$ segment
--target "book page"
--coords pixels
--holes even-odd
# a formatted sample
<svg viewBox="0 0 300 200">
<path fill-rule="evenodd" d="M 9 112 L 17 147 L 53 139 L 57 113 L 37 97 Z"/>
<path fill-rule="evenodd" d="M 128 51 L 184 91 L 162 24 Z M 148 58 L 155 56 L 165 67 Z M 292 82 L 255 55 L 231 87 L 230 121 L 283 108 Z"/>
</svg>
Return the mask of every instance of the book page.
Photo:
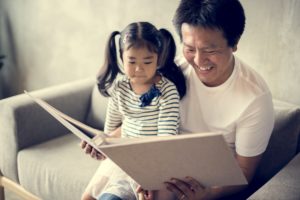
<svg viewBox="0 0 300 200">
<path fill-rule="evenodd" d="M 81 122 L 63 113 L 49 104 L 45 101 L 30 94 L 26 91 L 23 92 L 26 94 L 46 111 L 51 115 L 80 139 L 85 141 L 99 151 L 103 153 L 99 148 L 99 146 L 107 144 L 108 145 L 113 145 L 125 142 L 129 142 L 136 141 L 136 139 L 124 138 L 118 138 L 110 137 L 107 135 L 102 131 L 92 128 Z"/>
<path fill-rule="evenodd" d="M 45 110 L 67 128 L 74 134 L 81 139 L 84 140 L 88 142 L 92 141 L 93 138 L 98 135 L 103 135 L 103 139 L 106 135 L 101 131 L 88 126 L 79 121 L 74 119 L 58 110 L 43 100 L 33 96 L 26 91 L 24 91 L 28 96 Z"/>
</svg>

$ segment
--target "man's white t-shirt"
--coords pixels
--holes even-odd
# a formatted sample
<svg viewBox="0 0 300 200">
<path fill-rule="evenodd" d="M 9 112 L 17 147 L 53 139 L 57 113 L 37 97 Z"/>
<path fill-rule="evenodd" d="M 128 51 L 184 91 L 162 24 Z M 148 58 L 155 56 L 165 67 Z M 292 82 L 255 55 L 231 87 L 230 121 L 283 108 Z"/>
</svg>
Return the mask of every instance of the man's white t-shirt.
<svg viewBox="0 0 300 200">
<path fill-rule="evenodd" d="M 264 152 L 267 146 L 274 124 L 274 113 L 271 93 L 265 82 L 258 73 L 245 64 L 235 56 L 235 64 L 233 72 L 226 82 L 219 86 L 215 87 L 207 87 L 199 80 L 192 66 L 188 64 L 183 58 L 177 63 L 181 66 L 186 77 L 187 85 L 187 91 L 186 96 L 180 101 L 180 131 L 188 133 L 199 132 L 214 132 L 223 134 L 226 141 L 230 147 L 242 156 L 249 157 L 258 155 Z"/>
</svg>

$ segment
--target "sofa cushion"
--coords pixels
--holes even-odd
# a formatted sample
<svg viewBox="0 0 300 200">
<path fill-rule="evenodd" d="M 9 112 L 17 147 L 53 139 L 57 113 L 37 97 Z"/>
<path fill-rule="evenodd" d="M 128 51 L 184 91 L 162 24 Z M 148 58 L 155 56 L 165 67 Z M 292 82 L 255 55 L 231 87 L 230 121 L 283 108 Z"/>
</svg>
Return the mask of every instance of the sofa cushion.
<svg viewBox="0 0 300 200">
<path fill-rule="evenodd" d="M 79 145 L 80 140 L 72 134 L 68 134 L 49 141 L 20 151 L 18 155 L 18 167 L 20 183 L 24 188 L 45 200 L 61 199 L 66 200 L 79 200 L 86 186 L 99 165 L 99 161 L 94 160 L 83 152 Z"/>
<path fill-rule="evenodd" d="M 300 152 L 292 161 L 288 163 L 288 165 L 284 167 L 281 171 L 256 192 L 248 198 L 254 200 L 264 200 L 275 199 L 294 200 L 299 199 L 300 195 L 300 172 L 299 174 L 300 168 Z"/>
<path fill-rule="evenodd" d="M 92 92 L 91 101 L 90 107 L 87 116 L 87 121 L 86 119 L 87 124 L 93 127 L 98 129 L 103 130 L 106 113 L 106 106 L 108 102 L 108 98 L 101 95 L 98 89 L 97 85 L 95 85 Z"/>
</svg>

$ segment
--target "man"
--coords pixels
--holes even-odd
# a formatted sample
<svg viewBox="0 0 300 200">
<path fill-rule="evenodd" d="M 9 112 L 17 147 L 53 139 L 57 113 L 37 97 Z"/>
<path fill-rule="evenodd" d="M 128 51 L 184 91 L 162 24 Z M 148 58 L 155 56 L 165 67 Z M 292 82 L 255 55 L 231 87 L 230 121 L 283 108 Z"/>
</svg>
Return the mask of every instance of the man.
<svg viewBox="0 0 300 200">
<path fill-rule="evenodd" d="M 265 82 L 256 72 L 233 55 L 236 50 L 240 38 L 244 30 L 245 22 L 244 10 L 238 0 L 181 0 L 173 21 L 182 42 L 184 59 L 179 62 L 184 71 L 187 81 L 187 93 L 181 102 L 181 131 L 186 132 L 196 132 L 207 131 L 218 132 L 224 135 L 225 140 L 235 153 L 236 159 L 249 183 L 256 170 L 262 155 L 266 148 L 274 125 L 274 114 L 271 94 Z M 166 183 L 167 188 L 175 194 L 178 199 L 216 199 L 239 192 L 243 187 L 222 187 L 206 188 L 193 178 L 189 177 L 183 180 L 173 179 Z"/>
</svg>

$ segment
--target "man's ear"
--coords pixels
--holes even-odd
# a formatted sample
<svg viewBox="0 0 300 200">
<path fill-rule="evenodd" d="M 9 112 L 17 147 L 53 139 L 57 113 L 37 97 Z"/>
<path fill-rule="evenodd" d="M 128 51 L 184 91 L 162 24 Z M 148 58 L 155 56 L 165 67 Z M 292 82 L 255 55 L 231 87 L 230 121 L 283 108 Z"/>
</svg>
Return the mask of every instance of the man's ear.
<svg viewBox="0 0 300 200">
<path fill-rule="evenodd" d="M 232 51 L 235 52 L 237 51 L 237 44 L 232 47 Z"/>
<path fill-rule="evenodd" d="M 240 38 L 236 41 L 236 42 L 234 46 L 232 47 L 232 51 L 235 52 L 236 52 L 238 48 L 237 48 Z"/>
</svg>

